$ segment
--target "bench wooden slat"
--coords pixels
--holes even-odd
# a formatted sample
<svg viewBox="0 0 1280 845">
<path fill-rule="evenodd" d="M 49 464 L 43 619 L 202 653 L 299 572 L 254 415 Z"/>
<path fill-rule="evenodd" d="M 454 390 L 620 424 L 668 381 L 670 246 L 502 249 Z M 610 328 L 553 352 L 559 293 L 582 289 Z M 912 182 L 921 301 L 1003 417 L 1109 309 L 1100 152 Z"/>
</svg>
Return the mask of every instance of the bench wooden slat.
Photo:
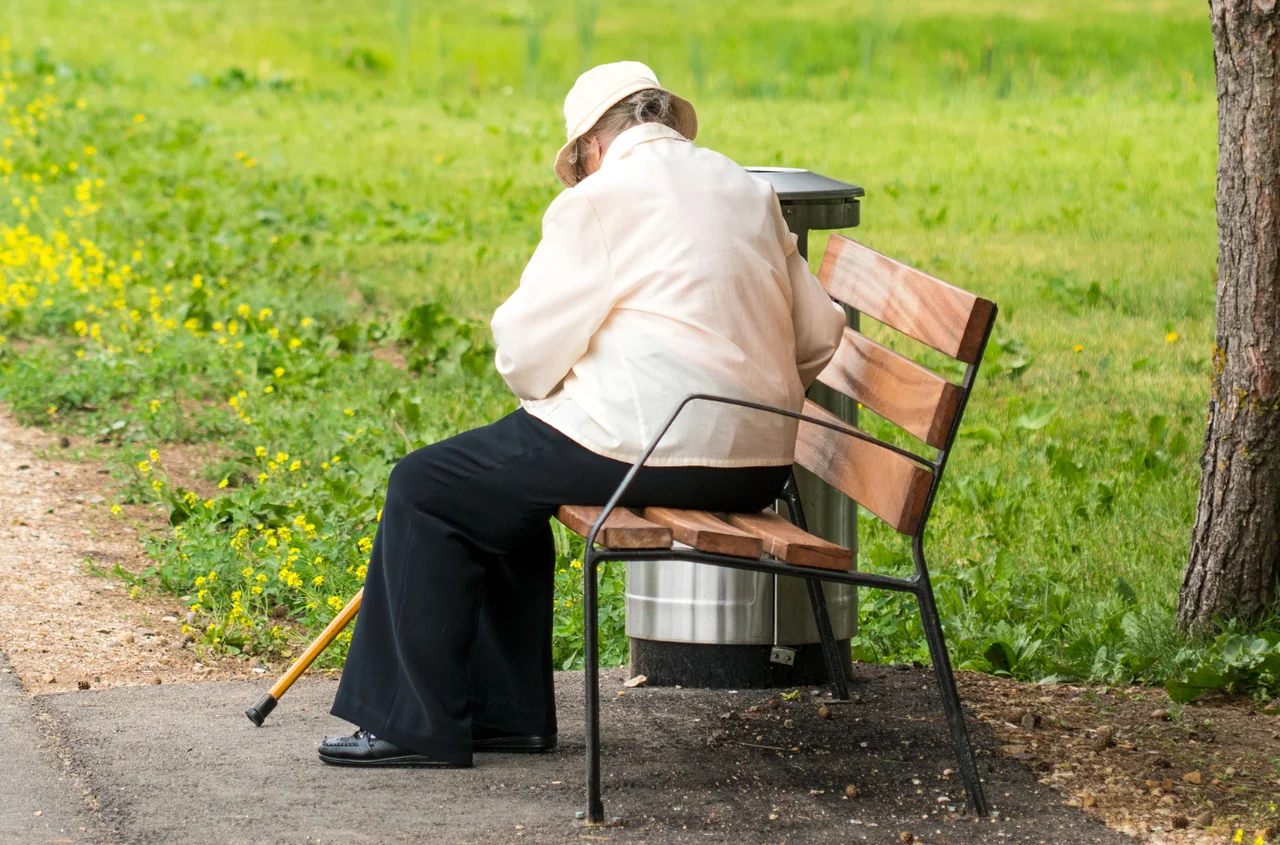
<svg viewBox="0 0 1280 845">
<path fill-rule="evenodd" d="M 963 389 L 939 375 L 850 328 L 846 328 L 844 338 L 831 362 L 818 377 L 819 381 L 852 398 L 931 446 L 939 449 L 944 445 L 959 404 Z"/>
<path fill-rule="evenodd" d="M 760 538 L 764 544 L 764 551 L 790 564 L 849 572 L 853 565 L 853 554 L 851 550 L 830 542 L 804 531 L 772 511 L 763 511 L 755 514 L 728 514 L 730 524 Z"/>
<path fill-rule="evenodd" d="M 615 508 L 597 536 L 597 542 L 607 548 L 620 549 L 668 549 L 672 547 L 673 533 L 670 528 L 648 521 L 624 508 Z M 603 510 L 600 506 L 567 506 L 560 507 L 556 515 L 558 520 L 568 528 L 581 536 L 586 537 Z"/>
<path fill-rule="evenodd" d="M 644 516 L 647 520 L 671 528 L 675 540 L 701 551 L 750 558 L 759 558 L 763 550 L 763 541 L 757 536 L 734 527 L 708 512 L 658 507 L 644 509 Z"/>
<path fill-rule="evenodd" d="M 806 422 L 800 422 L 796 449 L 796 462 L 846 494 L 901 533 L 912 534 L 918 526 L 932 479 L 931 471 L 888 449 Z M 807 399 L 803 411 L 807 415 L 832 422 L 847 428 L 851 425 Z"/>
<path fill-rule="evenodd" d="M 966 363 L 973 363 L 982 352 L 984 336 L 995 311 L 995 304 L 879 253 L 842 235 L 832 234 L 823 258 L 819 278 L 831 297 L 941 352 Z"/>
</svg>

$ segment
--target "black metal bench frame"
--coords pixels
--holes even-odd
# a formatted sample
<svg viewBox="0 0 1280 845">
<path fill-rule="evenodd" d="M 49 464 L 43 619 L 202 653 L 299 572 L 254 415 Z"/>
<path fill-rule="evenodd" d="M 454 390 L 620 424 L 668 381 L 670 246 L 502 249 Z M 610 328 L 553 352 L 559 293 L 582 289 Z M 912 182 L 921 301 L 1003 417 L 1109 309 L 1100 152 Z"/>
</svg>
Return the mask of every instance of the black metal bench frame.
<svg viewBox="0 0 1280 845">
<path fill-rule="evenodd" d="M 929 516 L 997 315 L 993 307 L 974 361 L 968 364 L 962 381 L 958 406 L 944 443 L 932 460 L 848 426 L 763 404 L 704 394 L 687 395 L 674 409 L 608 501 L 587 536 L 584 555 L 585 707 L 587 778 L 586 822 L 590 825 L 607 825 L 602 801 L 599 680 L 598 565 L 605 562 L 680 560 L 773 574 L 805 578 L 834 692 L 839 699 L 849 698 L 847 679 L 828 615 L 821 581 L 907 592 L 916 597 L 947 720 L 970 806 L 980 816 L 987 816 L 988 808 L 962 709 L 929 576 L 923 544 Z M 753 559 L 680 548 L 636 550 L 597 548 L 595 540 L 605 523 L 683 409 L 693 401 L 722 403 L 793 418 L 869 442 L 898 454 L 932 471 L 932 478 L 918 526 L 910 536 L 915 572 L 907 578 L 852 571 L 844 572 L 798 566 L 767 558 Z M 807 531 L 793 472 L 782 493 L 792 523 Z"/>
</svg>

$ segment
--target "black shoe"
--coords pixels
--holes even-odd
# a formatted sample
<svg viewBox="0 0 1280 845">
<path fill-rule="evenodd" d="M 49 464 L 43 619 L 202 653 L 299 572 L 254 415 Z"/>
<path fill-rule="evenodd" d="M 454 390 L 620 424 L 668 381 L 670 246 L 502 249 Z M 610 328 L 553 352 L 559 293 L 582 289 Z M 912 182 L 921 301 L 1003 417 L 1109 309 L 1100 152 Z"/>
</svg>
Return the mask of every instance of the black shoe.
<svg viewBox="0 0 1280 845">
<path fill-rule="evenodd" d="M 557 745 L 557 734 L 547 736 L 512 734 L 476 725 L 473 728 L 473 751 L 480 752 L 519 753 L 543 753 L 553 751 Z"/>
<path fill-rule="evenodd" d="M 439 760 L 399 747 L 360 728 L 353 735 L 328 738 L 321 743 L 318 749 L 319 758 L 325 763 L 333 765 L 368 767 L 422 767 L 445 768 L 468 768 L 468 765 Z"/>
</svg>

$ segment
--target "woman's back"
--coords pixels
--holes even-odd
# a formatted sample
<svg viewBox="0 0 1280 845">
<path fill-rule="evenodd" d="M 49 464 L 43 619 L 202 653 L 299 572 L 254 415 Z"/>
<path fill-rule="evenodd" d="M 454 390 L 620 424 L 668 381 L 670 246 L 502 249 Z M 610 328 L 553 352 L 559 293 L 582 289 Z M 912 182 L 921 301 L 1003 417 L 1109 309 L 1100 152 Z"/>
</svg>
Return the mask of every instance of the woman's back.
<svg viewBox="0 0 1280 845">
<path fill-rule="evenodd" d="M 723 395 L 798 410 L 814 373 L 802 373 L 798 363 L 818 355 L 824 363 L 838 341 L 843 316 L 823 293 L 796 252 L 772 188 L 720 154 L 695 146 L 669 127 L 644 123 L 615 138 L 597 173 L 556 198 L 544 221 L 544 238 L 515 295 L 493 317 L 499 369 L 521 396 L 527 410 L 600 455 L 633 461 L 675 405 L 690 392 Z M 738 408 L 700 403 L 687 408 L 651 460 L 654 465 L 759 466 L 791 463 L 796 429 L 793 420 Z"/>
</svg>

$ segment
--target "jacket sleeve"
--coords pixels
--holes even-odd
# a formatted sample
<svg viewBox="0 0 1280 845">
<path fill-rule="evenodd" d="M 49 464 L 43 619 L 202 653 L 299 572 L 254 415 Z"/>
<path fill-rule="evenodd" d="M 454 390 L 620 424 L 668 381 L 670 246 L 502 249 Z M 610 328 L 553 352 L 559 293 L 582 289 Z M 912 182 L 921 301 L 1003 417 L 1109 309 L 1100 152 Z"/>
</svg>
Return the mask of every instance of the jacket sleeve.
<svg viewBox="0 0 1280 845">
<path fill-rule="evenodd" d="M 792 320 L 796 338 L 796 362 L 802 384 L 807 389 L 832 359 L 843 337 L 846 318 L 843 308 L 831 299 L 809 270 L 807 262 L 797 249 L 787 257 L 788 273 L 792 283 Z"/>
<path fill-rule="evenodd" d="M 585 354 L 591 339 L 606 318 L 615 301 L 608 251 L 601 224 L 590 202 L 576 190 L 562 192 L 546 211 L 542 226 L 542 239 L 522 275 L 519 287 L 495 313 L 491 325 L 497 348 L 495 359 L 497 371 L 520 399 L 543 399 L 556 391 L 574 364 Z"/>
<path fill-rule="evenodd" d="M 807 390 L 834 355 L 843 337 L 846 318 L 843 308 L 829 297 L 817 279 L 809 270 L 808 264 L 797 248 L 797 236 L 787 228 L 780 205 L 774 197 L 774 225 L 782 244 L 791 291 L 791 314 L 796 343 L 796 364 L 803 387 Z"/>
</svg>

